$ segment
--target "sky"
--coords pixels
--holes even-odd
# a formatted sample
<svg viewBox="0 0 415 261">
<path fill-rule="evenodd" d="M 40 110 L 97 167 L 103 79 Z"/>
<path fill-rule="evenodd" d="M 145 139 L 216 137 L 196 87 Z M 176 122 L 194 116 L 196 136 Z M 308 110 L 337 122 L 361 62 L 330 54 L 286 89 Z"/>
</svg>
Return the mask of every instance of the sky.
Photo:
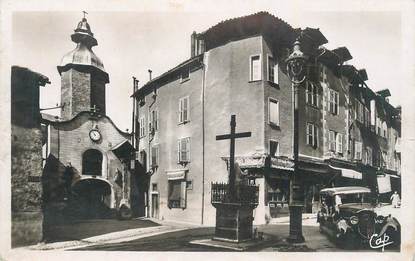
<svg viewBox="0 0 415 261">
<path fill-rule="evenodd" d="M 263 5 L 251 6 L 243 3 L 242 5 L 215 9 L 214 7 L 192 10 L 184 8 L 168 8 L 161 11 L 136 8 L 134 11 L 89 11 L 87 18 L 98 44 L 92 49 L 102 60 L 111 82 L 107 85 L 107 114 L 121 130 L 131 129 L 132 99 L 132 76 L 138 77 L 141 87 L 149 78 L 147 70 L 152 69 L 154 78 L 190 57 L 190 36 L 193 31 L 201 32 L 223 20 L 254 13 L 261 10 L 266 11 L 284 20 L 294 27 L 307 27 L 318 28 L 330 42 L 324 46 L 330 49 L 346 45 L 354 58 L 347 63 L 359 68 L 366 68 L 369 80 L 365 83 L 375 91 L 389 88 L 392 94 L 389 101 L 395 106 L 400 104 L 400 100 L 405 94 L 402 90 L 402 58 L 404 54 L 402 48 L 401 13 L 397 11 L 303 11 L 298 11 L 293 6 Z M 41 108 L 51 107 L 60 102 L 60 77 L 56 67 L 65 54 L 75 48 L 75 44 L 71 41 L 70 36 L 83 16 L 81 6 L 79 11 L 64 12 L 60 11 L 20 11 L 12 13 L 11 60 L 12 64 L 30 68 L 49 77 L 52 83 L 41 89 Z M 51 110 L 47 113 L 58 115 L 60 110 Z M 385 73 L 392 69 L 393 73 Z"/>
</svg>

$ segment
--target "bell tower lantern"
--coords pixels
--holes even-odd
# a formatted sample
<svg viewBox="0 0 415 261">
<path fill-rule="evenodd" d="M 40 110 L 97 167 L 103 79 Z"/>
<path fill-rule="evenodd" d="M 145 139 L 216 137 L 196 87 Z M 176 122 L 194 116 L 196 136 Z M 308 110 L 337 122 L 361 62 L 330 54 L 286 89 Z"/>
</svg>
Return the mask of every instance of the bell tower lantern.
<svg viewBox="0 0 415 261">
<path fill-rule="evenodd" d="M 93 107 L 97 112 L 105 115 L 106 111 L 105 108 L 106 104 L 105 99 L 105 86 L 109 81 L 109 77 L 102 62 L 91 49 L 98 44 L 85 17 L 85 11 L 84 16 L 71 36 L 72 41 L 77 44 L 76 48 L 68 53 L 63 57 L 59 66 L 57 66 L 58 71 L 61 76 L 61 103 L 63 106 L 61 109 L 61 118 L 64 120 L 70 120 L 79 113 L 83 111 L 90 111 Z"/>
</svg>

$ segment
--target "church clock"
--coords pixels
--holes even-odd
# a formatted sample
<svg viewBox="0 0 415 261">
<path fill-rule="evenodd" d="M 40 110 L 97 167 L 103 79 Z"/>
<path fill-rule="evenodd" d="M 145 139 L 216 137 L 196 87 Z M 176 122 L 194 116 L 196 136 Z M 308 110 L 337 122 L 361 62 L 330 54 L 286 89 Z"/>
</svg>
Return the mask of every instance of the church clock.
<svg viewBox="0 0 415 261">
<path fill-rule="evenodd" d="M 95 142 L 99 141 L 101 138 L 101 134 L 98 130 L 94 129 L 90 131 L 89 134 L 91 140 Z"/>
</svg>

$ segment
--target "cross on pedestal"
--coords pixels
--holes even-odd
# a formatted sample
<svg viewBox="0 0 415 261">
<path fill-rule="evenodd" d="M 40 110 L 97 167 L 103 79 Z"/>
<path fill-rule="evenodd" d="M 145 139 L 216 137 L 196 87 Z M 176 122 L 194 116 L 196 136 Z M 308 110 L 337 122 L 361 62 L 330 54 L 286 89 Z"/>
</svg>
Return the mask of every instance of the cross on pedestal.
<svg viewBox="0 0 415 261">
<path fill-rule="evenodd" d="M 86 14 L 89 14 L 85 11 L 81 11 L 83 12 L 83 18 L 86 19 Z"/>
<path fill-rule="evenodd" d="M 250 137 L 251 136 L 251 132 L 247 132 L 235 133 L 236 121 L 236 117 L 235 115 L 231 115 L 231 123 L 230 121 L 231 132 L 230 134 L 218 135 L 216 136 L 216 140 L 221 140 L 230 139 L 230 147 L 229 168 L 229 183 L 230 195 L 231 199 L 235 199 L 235 170 L 234 166 L 235 160 L 235 139 L 238 138 Z"/>
<path fill-rule="evenodd" d="M 99 110 L 94 103 L 93 107 L 90 108 L 90 111 L 94 113 L 97 113 Z"/>
</svg>

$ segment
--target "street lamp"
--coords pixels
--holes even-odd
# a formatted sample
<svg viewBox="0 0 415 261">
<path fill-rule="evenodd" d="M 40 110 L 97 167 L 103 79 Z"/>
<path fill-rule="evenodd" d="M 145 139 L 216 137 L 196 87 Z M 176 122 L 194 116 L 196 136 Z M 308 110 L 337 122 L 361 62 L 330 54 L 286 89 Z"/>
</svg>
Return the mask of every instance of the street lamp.
<svg viewBox="0 0 415 261">
<path fill-rule="evenodd" d="M 294 171 L 290 181 L 290 196 L 289 203 L 290 219 L 289 236 L 287 240 L 294 243 L 301 243 L 305 241 L 302 232 L 302 211 L 304 203 L 304 194 L 303 185 L 298 170 L 299 141 L 298 106 L 298 89 L 300 85 L 306 78 L 306 65 L 308 57 L 301 51 L 301 46 L 298 38 L 293 45 L 293 51 L 286 60 L 287 66 L 287 72 L 292 83 L 293 101 L 293 149 Z"/>
</svg>

